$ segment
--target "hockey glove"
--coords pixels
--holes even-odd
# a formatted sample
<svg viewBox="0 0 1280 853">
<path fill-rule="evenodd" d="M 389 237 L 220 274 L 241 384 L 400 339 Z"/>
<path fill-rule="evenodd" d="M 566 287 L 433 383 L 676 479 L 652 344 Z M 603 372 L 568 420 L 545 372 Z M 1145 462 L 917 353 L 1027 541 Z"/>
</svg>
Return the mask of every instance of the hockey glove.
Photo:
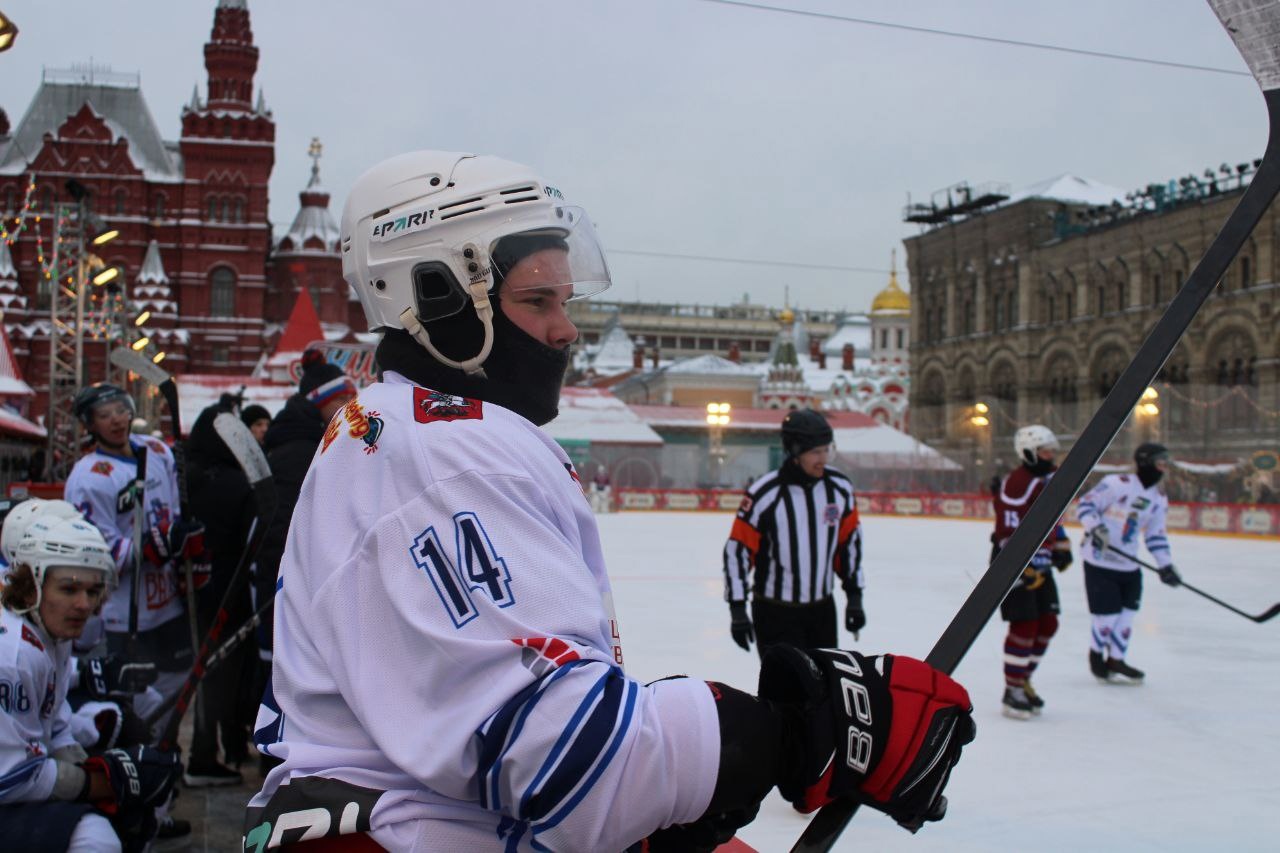
<svg viewBox="0 0 1280 853">
<path fill-rule="evenodd" d="M 867 621 L 865 612 L 862 606 L 862 595 L 860 589 L 854 586 L 852 592 L 846 589 L 848 596 L 845 612 L 845 629 L 856 636 L 865 626 Z"/>
<path fill-rule="evenodd" d="M 1046 574 L 1042 571 L 1032 566 L 1028 566 L 1024 570 L 1020 578 L 1022 588 L 1029 591 L 1033 591 L 1044 585 L 1046 578 Z"/>
<path fill-rule="evenodd" d="M 1099 553 L 1105 552 L 1109 543 L 1110 532 L 1106 523 L 1100 523 L 1087 532 L 1088 540 L 1096 552 Z"/>
<path fill-rule="evenodd" d="M 162 751 L 146 746 L 136 746 L 126 749 L 111 749 L 86 761 L 82 765 L 86 772 L 101 772 L 105 775 L 113 793 L 112 799 L 95 802 L 95 806 L 108 815 L 113 815 L 119 810 L 129 810 L 134 806 L 155 807 L 164 803 L 183 768 L 175 753 Z"/>
<path fill-rule="evenodd" d="M 1160 580 L 1167 585 L 1174 587 L 1181 585 L 1181 579 L 1179 574 L 1173 566 L 1173 565 L 1157 568 Z"/>
<path fill-rule="evenodd" d="M 730 602 L 731 626 L 731 632 L 734 642 L 744 650 L 749 652 L 752 644 L 755 640 L 753 625 L 747 611 L 745 602 Z"/>
<path fill-rule="evenodd" d="M 964 745 L 973 739 L 976 732 L 968 693 L 956 681 L 919 660 L 891 655 L 869 657 L 850 651 L 827 649 L 801 651 L 785 644 L 770 647 L 762 661 L 759 698 L 769 702 L 784 717 L 779 790 L 798 809 L 808 813 L 840 797 L 852 796 L 894 818 L 898 823 L 914 833 L 926 820 L 941 820 L 947 803 L 941 793 Z"/>
<path fill-rule="evenodd" d="M 80 672 L 80 686 L 93 700 L 120 699 L 127 698 L 142 691 L 157 680 L 158 675 L 155 663 L 129 661 L 113 655 L 109 655 L 84 662 Z"/>
<path fill-rule="evenodd" d="M 183 519 L 171 525 L 167 522 L 161 522 L 144 533 L 143 550 L 144 557 L 153 564 L 159 566 L 173 559 L 189 558 L 196 562 L 205 553 L 204 538 L 205 527 L 199 521 Z"/>
<path fill-rule="evenodd" d="M 1058 541 L 1053 547 L 1051 551 L 1051 563 L 1059 572 L 1064 571 L 1073 563 L 1073 556 L 1069 544 L 1064 541 Z"/>
</svg>

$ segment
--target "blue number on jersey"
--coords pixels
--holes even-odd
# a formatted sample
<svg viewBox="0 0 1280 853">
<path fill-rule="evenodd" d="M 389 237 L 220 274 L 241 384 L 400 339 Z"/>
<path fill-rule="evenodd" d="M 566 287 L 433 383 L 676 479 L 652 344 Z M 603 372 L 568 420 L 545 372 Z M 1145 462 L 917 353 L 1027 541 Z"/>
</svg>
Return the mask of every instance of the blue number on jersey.
<svg viewBox="0 0 1280 853">
<path fill-rule="evenodd" d="M 510 588 L 510 577 L 504 560 L 498 556 L 487 534 L 474 512 L 462 512 L 454 516 L 459 565 L 465 566 L 465 575 L 471 582 L 471 590 L 484 589 L 499 607 L 509 607 L 514 601 Z"/>
<path fill-rule="evenodd" d="M 461 628 L 479 614 L 470 593 L 479 590 L 487 594 L 498 607 L 507 607 L 514 603 L 509 574 L 505 561 L 496 552 L 478 517 L 472 512 L 462 512 L 454 515 L 456 560 L 451 562 L 446 555 L 434 527 L 428 528 L 415 538 L 411 553 L 416 565 L 426 573 L 455 626 Z"/>
<path fill-rule="evenodd" d="M 428 576 L 456 627 L 461 627 L 475 618 L 477 612 L 466 589 L 460 583 L 453 566 L 445 556 L 434 527 L 429 527 L 415 538 L 411 553 L 415 562 Z"/>
</svg>

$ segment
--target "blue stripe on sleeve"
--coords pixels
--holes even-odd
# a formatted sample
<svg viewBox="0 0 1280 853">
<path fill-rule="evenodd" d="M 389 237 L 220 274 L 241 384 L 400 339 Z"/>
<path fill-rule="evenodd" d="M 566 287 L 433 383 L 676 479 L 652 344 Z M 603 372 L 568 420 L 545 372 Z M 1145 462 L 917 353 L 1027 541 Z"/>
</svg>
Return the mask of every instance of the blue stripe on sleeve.
<svg viewBox="0 0 1280 853">
<path fill-rule="evenodd" d="M 568 797 L 599 759 L 616 727 L 626 682 L 620 670 L 612 669 L 601 676 L 586 695 L 522 798 L 519 815 L 533 823 L 542 819 Z M 586 721 L 579 726 L 585 716 Z"/>
<path fill-rule="evenodd" d="M 619 682 L 624 685 L 626 694 L 625 705 L 621 718 L 618 722 L 611 742 L 589 776 L 567 802 L 557 811 L 544 821 L 534 827 L 535 832 L 547 830 L 555 826 L 565 819 L 589 792 L 607 767 L 620 747 L 624 737 L 629 729 L 634 714 L 638 693 L 638 685 L 634 682 L 624 679 L 618 670 Z"/>
<path fill-rule="evenodd" d="M 24 762 L 18 765 L 0 779 L 0 797 L 29 782 L 34 775 L 39 772 L 44 762 L 50 759 L 46 757 L 37 757 Z"/>
<path fill-rule="evenodd" d="M 518 737 L 521 729 L 530 712 L 547 688 L 579 665 L 599 662 L 587 660 L 577 660 L 565 664 L 538 681 L 532 683 L 503 704 L 477 733 L 481 740 L 481 747 L 477 767 L 481 781 L 479 795 L 482 808 L 500 810 L 499 782 L 502 759 L 511 743 Z"/>
</svg>

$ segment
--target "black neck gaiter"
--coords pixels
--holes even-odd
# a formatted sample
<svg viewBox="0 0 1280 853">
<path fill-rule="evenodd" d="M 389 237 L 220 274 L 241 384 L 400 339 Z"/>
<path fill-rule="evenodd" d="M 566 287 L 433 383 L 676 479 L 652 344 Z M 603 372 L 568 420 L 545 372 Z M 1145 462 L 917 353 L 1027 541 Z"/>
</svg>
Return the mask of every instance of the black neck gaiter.
<svg viewBox="0 0 1280 853">
<path fill-rule="evenodd" d="M 1150 488 L 1161 480 L 1164 472 L 1153 466 L 1137 466 L 1137 475 L 1145 488 Z"/>
<path fill-rule="evenodd" d="M 556 418 L 561 387 L 570 359 L 570 349 L 557 350 L 539 343 L 510 321 L 494 297 L 494 341 L 490 354 L 482 366 L 488 378 L 482 378 L 442 364 L 404 330 L 387 330 L 376 351 L 377 369 L 395 371 L 415 383 L 438 391 L 488 402 L 510 409 L 540 427 Z M 477 354 L 482 344 L 483 331 L 479 321 L 468 311 L 469 319 L 459 316 L 425 325 L 434 345 L 450 358 L 461 359 Z"/>
</svg>

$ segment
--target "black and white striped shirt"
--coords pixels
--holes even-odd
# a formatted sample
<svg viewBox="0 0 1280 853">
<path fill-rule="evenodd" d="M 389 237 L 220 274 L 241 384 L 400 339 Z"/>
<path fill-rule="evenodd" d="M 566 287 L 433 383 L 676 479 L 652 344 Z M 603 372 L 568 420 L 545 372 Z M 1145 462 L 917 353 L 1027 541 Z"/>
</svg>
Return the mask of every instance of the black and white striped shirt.
<svg viewBox="0 0 1280 853">
<path fill-rule="evenodd" d="M 749 486 L 738 511 L 724 553 L 726 600 L 732 602 L 745 601 L 749 593 L 756 598 L 799 604 L 820 602 L 832 594 L 834 578 L 851 579 L 860 589 L 865 585 L 861 570 L 861 529 L 853 486 L 848 477 L 828 466 L 820 480 L 804 482 L 785 466 L 758 479 Z M 754 582 L 748 577 L 754 569 Z"/>
</svg>

